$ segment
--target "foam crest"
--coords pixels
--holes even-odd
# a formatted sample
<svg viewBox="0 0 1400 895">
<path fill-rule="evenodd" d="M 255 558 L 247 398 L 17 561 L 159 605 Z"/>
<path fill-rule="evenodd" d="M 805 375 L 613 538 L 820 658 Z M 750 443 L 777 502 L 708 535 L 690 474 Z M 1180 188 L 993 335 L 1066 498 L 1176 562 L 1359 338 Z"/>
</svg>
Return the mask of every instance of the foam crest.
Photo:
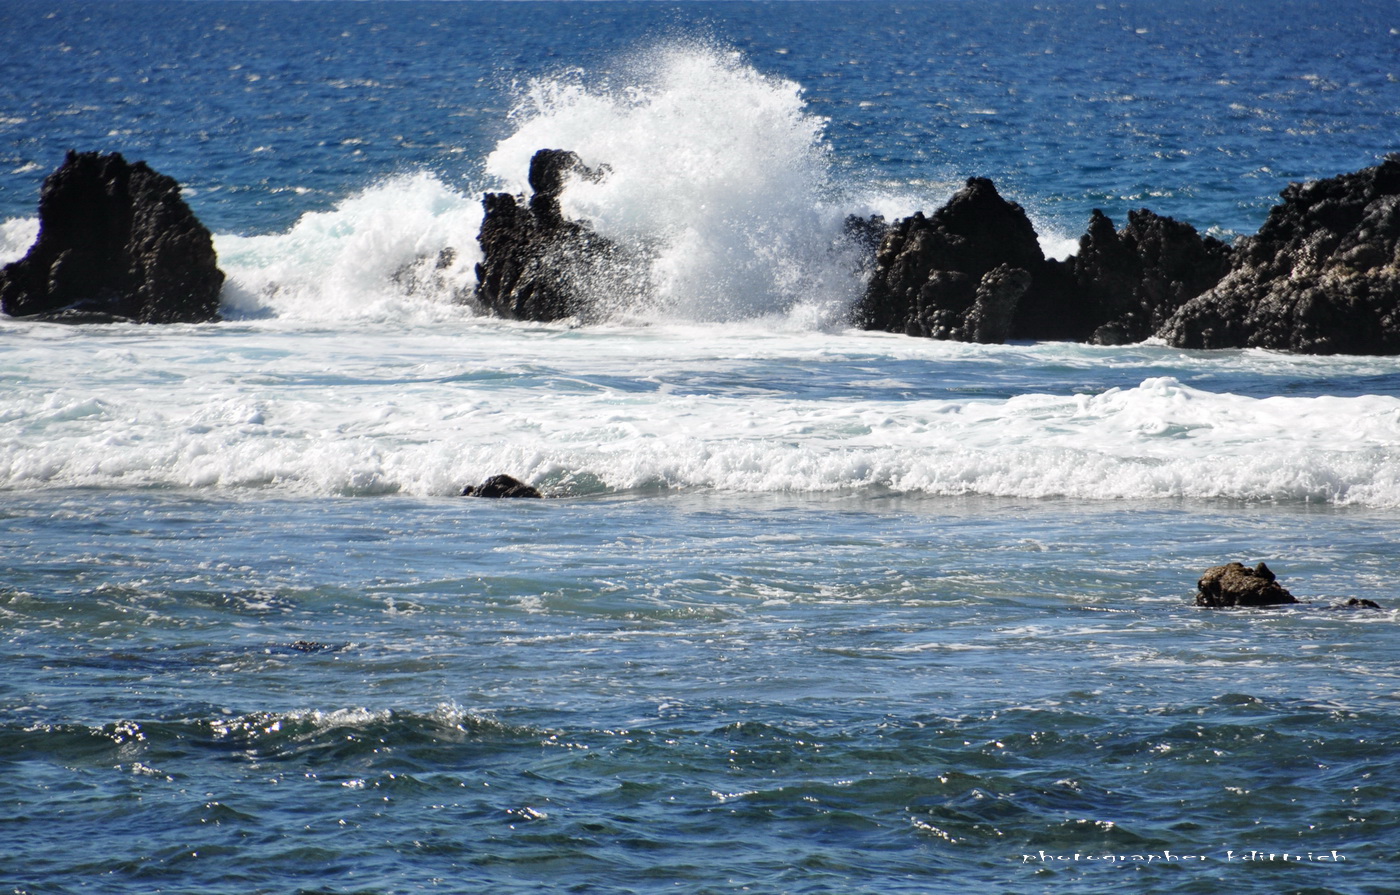
<svg viewBox="0 0 1400 895">
<path fill-rule="evenodd" d="M 745 64 L 738 53 L 691 45 L 671 45 L 638 56 L 609 82 L 589 83 L 580 72 L 529 82 L 515 111 L 519 127 L 488 156 L 485 170 L 512 191 L 527 192 L 525 177 L 532 154 L 543 147 L 574 150 L 590 166 L 607 165 L 610 173 L 596 182 L 579 180 L 567 187 L 561 202 L 567 216 L 583 220 L 645 258 L 650 307 L 618 309 L 625 313 L 720 321 L 786 313 L 800 304 L 842 311 L 855 295 L 854 259 L 841 236 L 845 208 L 833 203 L 823 119 L 808 112 L 798 84 L 762 74 Z"/>
<path fill-rule="evenodd" d="M 601 334 L 477 323 L 416 331 L 399 339 L 375 329 L 335 331 L 334 338 L 301 340 L 294 355 L 272 345 L 279 333 L 248 333 L 249 345 L 211 361 L 197 329 L 185 345 L 145 347 L 135 366 L 124 352 L 87 352 L 91 373 L 81 388 L 65 380 L 18 386 L 0 420 L 0 489 L 173 487 L 315 495 L 454 495 L 463 485 L 503 471 L 558 493 L 580 495 L 663 488 L 751 492 L 852 492 L 1106 499 L 1222 499 L 1400 506 L 1400 399 L 1388 396 L 1256 398 L 1199 390 L 1166 376 L 1092 395 L 1028 393 L 1000 399 L 909 399 L 906 384 L 874 375 L 862 400 L 813 397 L 745 386 L 695 393 L 672 390 L 674 353 L 719 341 L 717 358 L 744 349 L 735 335 L 726 339 L 719 327 L 619 341 Z M 14 360 L 43 359 L 54 370 L 66 369 L 57 356 L 82 348 L 37 338 Z M 130 376 L 166 366 L 186 373 L 151 389 Z M 800 338 L 769 333 L 766 343 Z"/>
<path fill-rule="evenodd" d="M 478 200 L 452 191 L 431 175 L 421 174 L 388 180 L 340 203 L 333 211 L 306 214 L 287 233 L 256 236 L 218 235 L 215 240 L 220 264 L 228 276 L 221 298 L 223 313 L 231 318 L 276 318 L 300 321 L 380 320 L 436 320 L 463 313 L 454 303 L 474 282 L 473 266 L 480 256 L 476 238 L 482 212 Z"/>
</svg>

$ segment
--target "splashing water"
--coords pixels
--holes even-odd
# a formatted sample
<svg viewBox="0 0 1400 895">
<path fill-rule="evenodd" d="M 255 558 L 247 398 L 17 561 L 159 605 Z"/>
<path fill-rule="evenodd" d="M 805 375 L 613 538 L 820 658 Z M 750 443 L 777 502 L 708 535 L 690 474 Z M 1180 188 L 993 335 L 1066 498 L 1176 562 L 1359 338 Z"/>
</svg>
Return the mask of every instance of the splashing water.
<svg viewBox="0 0 1400 895">
<path fill-rule="evenodd" d="M 661 315 L 704 321 L 722 321 L 778 314 L 836 319 L 859 290 L 854 253 L 841 236 L 846 207 L 837 201 L 823 136 L 826 120 L 806 111 L 799 84 L 764 75 L 744 63 L 740 54 L 702 46 L 672 45 L 638 55 L 612 80 L 590 85 L 579 72 L 529 82 L 513 114 L 521 123 L 488 157 L 485 170 L 512 191 L 525 192 L 529 159 L 538 148 L 573 149 L 590 166 L 607 165 L 610 173 L 596 183 L 579 179 L 566 189 L 562 201 L 566 216 L 582 220 L 644 258 L 650 307 L 617 309 L 625 315 Z"/>
</svg>

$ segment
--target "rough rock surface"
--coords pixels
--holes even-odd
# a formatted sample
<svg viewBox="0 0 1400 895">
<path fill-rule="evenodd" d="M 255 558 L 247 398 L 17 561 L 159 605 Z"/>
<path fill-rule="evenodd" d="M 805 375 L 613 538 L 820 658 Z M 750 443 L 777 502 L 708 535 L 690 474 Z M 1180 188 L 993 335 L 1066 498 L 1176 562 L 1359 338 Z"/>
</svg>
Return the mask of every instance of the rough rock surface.
<svg viewBox="0 0 1400 895">
<path fill-rule="evenodd" d="M 1257 235 L 1240 240 L 1230 272 L 1211 289 L 1184 305 L 1158 333 L 1171 345 L 1188 348 L 1267 348 L 1319 354 L 1347 353 L 1392 355 L 1400 352 L 1400 155 L 1391 155 L 1381 165 L 1333 178 L 1287 187 Z"/>
<path fill-rule="evenodd" d="M 505 193 L 489 193 L 483 197 L 484 216 L 478 237 L 484 258 L 476 267 L 477 283 L 473 300 L 483 310 L 506 318 L 547 322 L 573 317 L 587 317 L 600 297 L 626 289 L 618 276 L 623 262 L 621 248 L 583 224 L 564 219 L 559 197 L 573 176 L 594 179 L 606 176 L 607 168 L 590 169 L 574 152 L 543 148 L 532 157 L 528 179 L 533 194 L 528 200 Z"/>
<path fill-rule="evenodd" d="M 1252 607 L 1291 604 L 1299 602 L 1277 582 L 1276 577 L 1263 562 L 1251 569 L 1237 561 L 1208 569 L 1198 581 L 1197 606 L 1208 608 Z"/>
<path fill-rule="evenodd" d="M 462 492 L 462 496 L 489 498 L 542 498 L 541 491 L 508 475 L 497 475 L 489 478 L 480 485 L 467 485 Z"/>
<path fill-rule="evenodd" d="M 1230 249 L 1213 239 L 1201 237 L 1191 226 L 1142 210 L 1130 213 L 1128 226 L 1116 232 L 1111 220 L 1096 210 L 1076 256 L 1061 262 L 1044 258 L 1033 225 L 1020 206 L 1001 197 L 990 180 L 973 178 L 930 218 L 919 212 L 884 229 L 865 294 L 853 316 L 863 328 L 962 341 L 1001 342 L 1011 339 L 1092 341 L 1119 343 L 1145 339 L 1189 299 L 1212 285 L 1225 273 Z"/>
<path fill-rule="evenodd" d="M 1032 272 L 1045 263 L 1034 229 L 1021 207 L 1002 198 L 990 180 L 974 177 L 930 218 L 918 213 L 893 223 L 881 240 L 866 293 L 852 315 L 861 328 L 945 339 L 968 341 L 1004 341 L 1009 334 L 1016 306 L 1032 281 Z"/>
<path fill-rule="evenodd" d="M 121 155 L 69 152 L 62 166 L 45 180 L 39 200 L 40 235 L 25 257 L 0 270 L 0 310 L 11 316 L 81 321 L 130 320 L 149 323 L 216 321 L 224 275 L 218 268 L 211 236 L 182 199 L 177 181 L 151 170 L 143 161 L 129 165 Z"/>
<path fill-rule="evenodd" d="M 1070 261 L 1077 288 L 1089 302 L 1097 323 L 1090 339 L 1099 344 L 1125 344 L 1139 342 L 1153 335 L 1186 302 L 1215 285 L 1228 272 L 1231 248 L 1212 237 L 1203 237 L 1190 225 L 1143 209 L 1129 212 L 1127 226 L 1116 232 L 1110 218 L 1095 208 L 1086 234 L 1081 239 L 1078 253 Z"/>
</svg>

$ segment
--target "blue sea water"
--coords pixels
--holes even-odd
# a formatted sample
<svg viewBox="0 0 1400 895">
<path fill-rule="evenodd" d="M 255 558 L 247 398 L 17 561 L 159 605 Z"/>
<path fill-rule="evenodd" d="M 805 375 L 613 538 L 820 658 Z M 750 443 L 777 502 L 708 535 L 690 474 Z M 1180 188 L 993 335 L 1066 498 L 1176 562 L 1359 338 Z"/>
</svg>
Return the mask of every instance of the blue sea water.
<svg viewBox="0 0 1400 895">
<path fill-rule="evenodd" d="M 178 179 L 228 272 L 223 323 L 200 326 L 62 326 L 0 319 L 0 644 L 0 884 L 18 892 L 927 892 L 1380 893 L 1394 891 L 1400 818 L 1394 575 L 1400 484 L 1400 360 L 1058 344 L 962 345 L 850 330 L 843 316 L 860 283 L 832 238 L 845 214 L 934 209 L 968 176 L 988 176 L 1031 213 L 1048 251 L 1067 253 L 1095 207 L 1119 220 L 1143 205 L 1227 238 L 1255 231 L 1285 184 L 1363 168 L 1398 148 L 1400 8 L 1389 2 L 924 3 L 20 2 L 0 7 L 0 261 L 20 257 L 34 237 L 38 186 L 69 148 L 120 151 Z M 521 189 L 530 152 L 569 147 L 613 173 L 565 192 L 565 211 L 651 249 L 650 293 L 585 326 L 520 324 L 479 317 L 466 308 L 483 190 Z M 1211 612 L 1192 607 L 1195 580 L 1209 565 L 1266 561 L 1304 603 L 1277 611 Z M 556 499 L 489 503 L 456 497 L 462 486 L 502 471 L 531 481 Z M 1355 596 L 1382 610 L 1335 608 Z"/>
</svg>

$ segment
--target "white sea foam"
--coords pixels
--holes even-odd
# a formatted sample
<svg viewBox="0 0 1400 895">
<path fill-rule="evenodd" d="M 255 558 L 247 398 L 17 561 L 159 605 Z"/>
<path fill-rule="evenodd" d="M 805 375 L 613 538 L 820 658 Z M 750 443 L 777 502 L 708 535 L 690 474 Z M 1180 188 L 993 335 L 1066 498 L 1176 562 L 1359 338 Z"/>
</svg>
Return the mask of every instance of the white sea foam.
<svg viewBox="0 0 1400 895">
<path fill-rule="evenodd" d="M 0 222 L 0 266 L 20 259 L 26 254 L 37 238 L 39 227 L 38 218 L 15 218 Z"/>
<path fill-rule="evenodd" d="M 585 221 L 644 257 L 650 302 L 644 307 L 618 308 L 620 314 L 700 320 L 729 320 L 784 313 L 801 304 L 836 313 L 844 309 L 858 289 L 854 259 L 841 236 L 847 206 L 834 200 L 823 133 L 826 121 L 807 110 L 797 83 L 757 73 L 738 53 L 691 45 L 672 45 L 640 54 L 609 81 L 592 84 L 580 73 L 530 81 L 514 113 L 517 129 L 490 154 L 485 169 L 510 191 L 525 192 L 529 159 L 538 148 L 572 149 L 590 166 L 608 166 L 604 178 L 572 182 L 561 199 L 566 215 Z"/>
<path fill-rule="evenodd" d="M 439 319 L 464 313 L 454 302 L 474 282 L 473 266 L 480 256 L 476 238 L 482 212 L 478 199 L 456 193 L 428 174 L 391 179 L 343 202 L 331 211 L 305 214 L 288 233 L 258 236 L 219 235 L 215 242 L 220 264 L 229 276 L 222 295 L 223 313 L 234 318 L 274 317 L 294 321 L 376 320 L 381 321 Z"/>
<path fill-rule="evenodd" d="M 659 488 L 759 492 L 857 491 L 1102 499 L 1219 498 L 1400 506 L 1400 400 L 1389 396 L 1256 398 L 1209 392 L 1163 376 L 1093 395 L 1030 393 L 1000 399 L 910 398 L 911 364 L 979 364 L 986 382 L 1026 361 L 1024 347 L 954 345 L 854 333 L 761 333 L 731 326 L 575 330 L 469 320 L 412 328 L 360 327 L 291 335 L 278 324 L 171 329 L 154 341 L 140 326 L 91 331 L 7 325 L 4 374 L 13 382 L 0 423 L 0 489 L 172 487 L 302 494 L 454 494 L 463 485 L 502 472 L 573 494 Z M 863 372 L 860 401 L 849 390 L 783 386 L 819 364 Z M 1040 346 L 1040 361 L 1073 362 L 1080 346 Z M 1127 359 L 1101 349 L 1106 366 Z M 1242 364 L 1233 355 L 1215 361 L 1223 367 Z"/>
</svg>

